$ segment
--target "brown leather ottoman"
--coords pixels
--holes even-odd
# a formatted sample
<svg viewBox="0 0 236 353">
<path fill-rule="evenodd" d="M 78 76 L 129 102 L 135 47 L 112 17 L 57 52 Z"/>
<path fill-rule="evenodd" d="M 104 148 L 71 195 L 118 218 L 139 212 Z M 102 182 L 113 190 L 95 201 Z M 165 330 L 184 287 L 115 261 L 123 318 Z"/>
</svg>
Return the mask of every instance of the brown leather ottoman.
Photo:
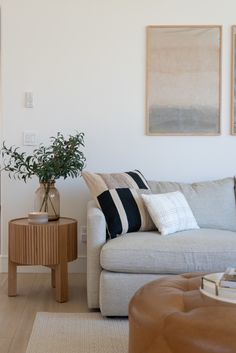
<svg viewBox="0 0 236 353">
<path fill-rule="evenodd" d="M 129 325 L 130 329 L 129 338 L 129 353 L 236 353 L 236 304 L 232 304 L 212 299 L 200 293 L 199 288 L 202 274 L 187 274 L 170 277 L 166 277 L 149 283 L 143 287 L 135 294 L 130 303 L 129 308 Z"/>
</svg>

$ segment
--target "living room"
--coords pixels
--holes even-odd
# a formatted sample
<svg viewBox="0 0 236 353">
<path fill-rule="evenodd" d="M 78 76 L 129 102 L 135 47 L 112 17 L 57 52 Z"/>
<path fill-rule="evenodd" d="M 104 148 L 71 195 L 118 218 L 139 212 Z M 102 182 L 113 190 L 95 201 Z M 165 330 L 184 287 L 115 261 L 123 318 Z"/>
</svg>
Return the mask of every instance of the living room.
<svg viewBox="0 0 236 353">
<path fill-rule="evenodd" d="M 189 0 L 110 0 L 66 0 L 1 0 L 1 140 L 18 147 L 30 154 L 36 146 L 23 145 L 23 133 L 29 132 L 34 134 L 37 143 L 49 144 L 49 138 L 59 132 L 68 135 L 79 131 L 85 134 L 85 146 L 83 150 L 86 157 L 86 171 L 106 173 L 140 170 L 147 180 L 171 181 L 188 183 L 221 179 L 235 176 L 235 166 L 231 158 L 236 144 L 236 137 L 231 134 L 231 84 L 232 80 L 231 27 L 236 24 L 235 17 L 236 6 L 234 1 L 207 0 L 203 1 Z M 146 26 L 195 26 L 222 26 L 221 50 L 220 101 L 220 133 L 209 135 L 147 135 L 146 130 L 146 65 L 147 61 L 146 44 Z M 18 296 L 9 299 L 7 295 L 8 248 L 8 224 L 10 220 L 27 216 L 34 208 L 34 193 L 38 186 L 38 179 L 34 177 L 26 182 L 10 179 L 7 173 L 1 172 L 1 231 L 0 276 L 1 290 L 0 321 L 5 328 L 0 336 L 0 353 L 25 353 L 36 312 L 55 310 L 59 312 L 88 311 L 86 300 L 86 244 L 81 237 L 87 223 L 87 203 L 92 197 L 83 178 L 58 178 L 56 185 L 60 193 L 60 215 L 78 220 L 78 259 L 69 264 L 69 303 L 55 305 L 50 287 L 50 274 L 42 267 L 21 267 L 18 272 Z M 31 93 L 33 108 L 25 108 L 25 97 L 27 92 Z M 24 317 L 21 305 L 26 305 L 26 298 L 31 301 Z M 11 326 L 15 328 L 14 334 L 9 334 Z"/>
</svg>

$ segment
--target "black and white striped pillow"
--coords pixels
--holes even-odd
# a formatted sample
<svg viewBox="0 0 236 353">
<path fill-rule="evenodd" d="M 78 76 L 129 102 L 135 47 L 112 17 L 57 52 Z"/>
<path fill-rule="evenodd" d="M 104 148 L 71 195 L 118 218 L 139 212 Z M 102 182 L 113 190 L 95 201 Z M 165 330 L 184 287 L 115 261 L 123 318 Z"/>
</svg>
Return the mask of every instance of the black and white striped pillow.
<svg viewBox="0 0 236 353">
<path fill-rule="evenodd" d="M 155 225 L 150 217 L 144 202 L 141 196 L 142 193 L 150 193 L 150 191 L 137 189 L 127 188 L 118 188 L 114 189 L 107 190 L 100 194 L 97 198 L 100 206 L 105 216 L 107 227 L 108 233 L 110 238 L 114 238 L 118 235 L 125 234 L 130 232 L 151 230 L 155 229 Z"/>
<path fill-rule="evenodd" d="M 150 189 L 148 184 L 145 178 L 142 173 L 138 170 L 128 171 L 130 172 L 116 173 L 93 173 L 86 171 L 82 171 L 82 175 L 91 193 L 95 200 L 97 200 L 98 195 L 109 189 L 120 188 L 144 189 Z"/>
</svg>

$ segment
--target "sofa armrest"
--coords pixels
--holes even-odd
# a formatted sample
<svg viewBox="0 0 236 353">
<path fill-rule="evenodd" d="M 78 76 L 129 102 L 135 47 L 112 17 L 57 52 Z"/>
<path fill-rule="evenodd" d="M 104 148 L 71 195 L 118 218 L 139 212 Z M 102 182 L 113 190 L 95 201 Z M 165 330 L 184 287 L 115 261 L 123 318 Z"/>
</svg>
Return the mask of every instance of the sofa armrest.
<svg viewBox="0 0 236 353">
<path fill-rule="evenodd" d="M 96 205 L 95 201 L 89 201 L 87 208 L 87 292 L 88 308 L 99 308 L 99 290 L 100 274 L 102 270 L 100 263 L 100 254 L 102 246 L 106 243 L 106 223 L 105 218 L 103 213 Z"/>
</svg>

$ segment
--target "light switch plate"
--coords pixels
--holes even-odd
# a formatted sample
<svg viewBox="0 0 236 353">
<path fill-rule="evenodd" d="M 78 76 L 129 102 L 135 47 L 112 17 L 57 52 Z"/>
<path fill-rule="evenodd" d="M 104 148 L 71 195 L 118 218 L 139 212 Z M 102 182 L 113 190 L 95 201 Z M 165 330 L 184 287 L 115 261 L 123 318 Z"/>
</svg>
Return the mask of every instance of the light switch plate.
<svg viewBox="0 0 236 353">
<path fill-rule="evenodd" d="M 27 108 L 33 108 L 34 106 L 33 96 L 33 92 L 25 92 L 24 107 Z"/>
<path fill-rule="evenodd" d="M 32 146 L 37 145 L 37 135 L 35 131 L 24 131 L 23 134 L 23 145 L 25 145 Z"/>
</svg>

